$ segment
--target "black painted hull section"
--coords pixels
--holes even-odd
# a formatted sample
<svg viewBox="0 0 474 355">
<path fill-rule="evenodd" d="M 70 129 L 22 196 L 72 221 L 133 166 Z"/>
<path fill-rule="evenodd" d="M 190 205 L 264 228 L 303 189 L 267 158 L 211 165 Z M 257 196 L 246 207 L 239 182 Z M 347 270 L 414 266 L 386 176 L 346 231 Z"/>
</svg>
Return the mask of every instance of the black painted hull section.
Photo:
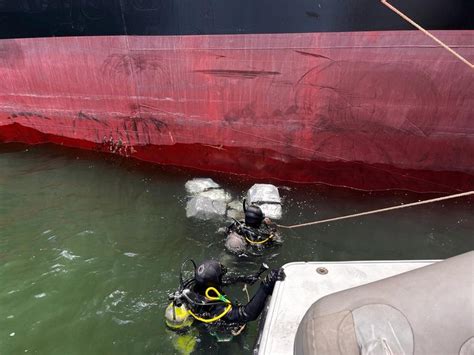
<svg viewBox="0 0 474 355">
<path fill-rule="evenodd" d="M 195 35 L 220 34 L 285 33 L 405 30 L 413 28 L 377 0 L 181 0 L 177 1 L 153 0 L 0 0 L 0 38 L 25 38 L 63 36 L 130 35 Z M 394 0 L 390 2 L 399 8 L 427 29 L 438 30 L 474 30 L 474 0 Z"/>
</svg>

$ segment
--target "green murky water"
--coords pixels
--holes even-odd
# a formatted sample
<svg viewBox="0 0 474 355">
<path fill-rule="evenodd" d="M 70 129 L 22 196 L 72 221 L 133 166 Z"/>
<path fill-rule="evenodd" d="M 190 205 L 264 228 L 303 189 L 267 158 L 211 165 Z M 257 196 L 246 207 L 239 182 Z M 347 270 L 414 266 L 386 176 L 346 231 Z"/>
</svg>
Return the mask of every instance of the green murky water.
<svg viewBox="0 0 474 355">
<path fill-rule="evenodd" d="M 221 258 L 232 270 L 255 271 L 262 259 L 237 260 L 224 252 L 222 237 L 216 233 L 222 222 L 206 222 L 187 219 L 185 215 L 186 199 L 184 185 L 188 179 L 209 174 L 171 168 L 166 169 L 113 159 L 102 155 L 48 147 L 23 147 L 7 145 L 0 148 L 0 354 L 169 354 L 178 353 L 175 347 L 180 340 L 164 326 L 163 315 L 168 293 L 177 286 L 179 263 L 188 256 L 200 261 L 208 257 Z M 266 253 L 266 259 L 272 267 L 296 260 L 402 259 L 423 259 L 444 258 L 473 249 L 473 199 L 464 198 L 451 201 L 297 230 L 284 233 L 284 246 Z M 289 186 L 280 184 L 280 192 L 284 200 L 284 218 L 281 224 L 290 224 L 351 213 L 434 197 L 402 192 L 370 193 L 316 186 Z M 250 354 L 257 336 L 256 322 L 243 335 L 229 343 L 216 343 L 213 338 L 203 335 L 197 337 L 195 353 Z M 236 197 L 242 196 L 254 181 L 216 175 L 211 176 Z M 233 299 L 246 300 L 243 292 L 237 287 L 229 292 Z"/>
</svg>

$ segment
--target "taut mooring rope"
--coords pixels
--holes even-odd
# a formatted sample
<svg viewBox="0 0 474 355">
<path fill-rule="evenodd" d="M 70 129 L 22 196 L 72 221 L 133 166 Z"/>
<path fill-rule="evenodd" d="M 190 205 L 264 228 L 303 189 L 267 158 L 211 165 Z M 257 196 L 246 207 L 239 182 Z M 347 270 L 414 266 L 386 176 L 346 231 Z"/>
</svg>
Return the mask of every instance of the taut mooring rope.
<svg viewBox="0 0 474 355">
<path fill-rule="evenodd" d="M 459 59 L 466 64 L 472 69 L 474 69 L 474 64 L 471 63 L 466 59 L 447 45 L 432 34 L 428 31 L 422 27 L 406 15 L 396 8 L 393 5 L 389 4 L 387 0 L 381 0 L 382 3 L 405 20 L 414 26 L 428 36 L 447 50 Z"/>
<path fill-rule="evenodd" d="M 369 211 L 355 214 L 343 216 L 327 219 L 311 222 L 306 223 L 287 226 L 283 225 L 276 225 L 279 227 L 289 229 L 297 228 L 306 226 L 313 225 L 335 221 L 345 219 L 357 217 L 372 214 L 394 210 L 425 204 L 446 200 L 451 199 L 462 197 L 474 194 L 474 191 L 470 191 L 466 192 L 437 198 L 405 204 L 374 210 Z"/>
</svg>

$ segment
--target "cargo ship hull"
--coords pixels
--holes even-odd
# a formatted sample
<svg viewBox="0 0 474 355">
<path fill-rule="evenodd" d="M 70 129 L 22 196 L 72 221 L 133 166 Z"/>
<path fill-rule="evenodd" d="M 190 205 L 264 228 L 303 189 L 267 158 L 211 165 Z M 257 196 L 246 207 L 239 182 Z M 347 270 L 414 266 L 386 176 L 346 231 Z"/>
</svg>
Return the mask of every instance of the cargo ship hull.
<svg viewBox="0 0 474 355">
<path fill-rule="evenodd" d="M 18 141 L 33 144 L 49 142 L 87 149 L 94 149 L 150 162 L 247 175 L 258 178 L 310 183 L 314 182 L 363 189 L 385 189 L 396 188 L 420 191 L 454 191 L 474 188 L 474 71 L 420 32 L 412 30 L 385 30 L 381 31 L 360 31 L 269 34 L 155 35 L 118 35 L 33 38 L 7 38 L 0 40 L 0 142 Z M 474 61 L 474 31 L 470 28 L 461 30 L 438 30 L 432 32 L 469 60 Z"/>
</svg>

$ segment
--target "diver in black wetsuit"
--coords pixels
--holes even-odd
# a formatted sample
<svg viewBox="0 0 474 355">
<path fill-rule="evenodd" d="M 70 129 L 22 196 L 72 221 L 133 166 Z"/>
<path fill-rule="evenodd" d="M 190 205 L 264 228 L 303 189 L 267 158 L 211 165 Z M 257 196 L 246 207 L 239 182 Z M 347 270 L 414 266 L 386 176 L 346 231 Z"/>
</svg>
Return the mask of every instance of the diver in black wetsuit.
<svg viewBox="0 0 474 355">
<path fill-rule="evenodd" d="M 280 237 L 277 232 L 276 226 L 270 219 L 265 217 L 259 206 L 253 204 L 247 207 L 246 206 L 246 202 L 244 199 L 243 204 L 245 216 L 245 220 L 241 221 L 235 220 L 231 225 L 227 227 L 226 232 L 227 237 L 225 243 L 226 249 L 233 253 L 240 255 L 245 253 L 252 249 L 260 249 L 280 242 Z"/>
<path fill-rule="evenodd" d="M 208 260 L 196 267 L 194 278 L 186 281 L 181 280 L 181 288 L 169 297 L 174 301 L 168 307 L 166 314 L 166 324 L 173 329 L 180 329 L 182 324 L 191 325 L 190 317 L 201 323 L 231 330 L 235 330 L 250 321 L 256 320 L 264 308 L 267 297 L 272 294 L 276 281 L 284 281 L 285 275 L 282 268 L 271 270 L 262 282 L 256 293 L 245 306 L 228 300 L 222 288 L 238 282 L 252 284 L 257 281 L 261 273 L 265 271 L 267 267 L 262 268 L 257 274 L 249 276 L 225 276 L 227 272 L 226 268 L 216 260 Z"/>
<path fill-rule="evenodd" d="M 232 323 L 243 324 L 257 319 L 264 307 L 267 297 L 272 294 L 276 281 L 284 279 L 284 272 L 282 268 L 271 270 L 270 272 L 262 282 L 256 293 L 246 305 L 232 306 L 220 319 L 227 323 Z M 208 288 L 213 287 L 222 295 L 224 294 L 222 287 L 231 285 L 237 282 L 252 284 L 259 278 L 255 276 L 250 276 L 224 277 L 227 271 L 223 265 L 212 259 L 201 264 L 196 271 L 196 283 L 194 290 L 202 299 L 205 298 L 206 292 Z M 210 306 L 202 306 L 195 310 L 199 313 L 208 315 L 212 317 L 222 315 L 226 310 L 228 303 Z"/>
</svg>

